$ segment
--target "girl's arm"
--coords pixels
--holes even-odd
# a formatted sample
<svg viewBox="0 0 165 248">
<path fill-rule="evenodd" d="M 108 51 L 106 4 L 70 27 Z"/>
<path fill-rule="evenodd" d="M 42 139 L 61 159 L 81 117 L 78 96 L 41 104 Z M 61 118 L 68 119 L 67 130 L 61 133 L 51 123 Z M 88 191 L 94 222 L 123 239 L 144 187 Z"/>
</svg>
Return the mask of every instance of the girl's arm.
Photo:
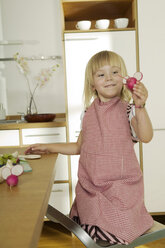
<svg viewBox="0 0 165 248">
<path fill-rule="evenodd" d="M 76 155 L 80 154 L 81 147 L 82 141 L 82 131 L 81 131 L 78 138 L 77 142 L 71 143 L 63 143 L 45 144 L 35 144 L 31 145 L 25 150 L 25 154 L 43 154 L 56 153 L 60 153 L 66 155 Z"/>
<path fill-rule="evenodd" d="M 133 95 L 132 95 L 135 105 L 135 117 L 132 118 L 131 123 L 135 131 L 137 136 L 141 142 L 147 143 L 150 142 L 153 136 L 153 130 L 151 121 L 145 108 L 146 107 L 142 107 L 145 103 L 148 97 L 148 92 L 144 85 L 140 82 L 137 82 L 133 90 Z"/>
</svg>

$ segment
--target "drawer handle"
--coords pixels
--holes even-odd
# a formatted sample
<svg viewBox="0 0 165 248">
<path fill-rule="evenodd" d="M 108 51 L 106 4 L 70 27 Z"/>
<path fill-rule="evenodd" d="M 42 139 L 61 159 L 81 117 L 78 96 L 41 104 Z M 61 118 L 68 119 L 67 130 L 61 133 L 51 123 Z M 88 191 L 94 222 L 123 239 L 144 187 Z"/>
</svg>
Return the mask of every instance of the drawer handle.
<svg viewBox="0 0 165 248">
<path fill-rule="evenodd" d="M 52 192 L 63 192 L 63 190 L 59 189 L 55 190 L 50 191 Z"/>
<path fill-rule="evenodd" d="M 78 37 L 76 38 L 65 38 L 65 41 L 77 41 L 90 40 L 96 40 L 99 38 L 95 37 L 87 37 L 81 38 L 83 37 Z"/>
<path fill-rule="evenodd" d="M 53 133 L 51 134 L 37 134 L 39 135 L 35 134 L 29 135 L 25 135 L 25 137 L 35 137 L 48 136 L 54 136 L 52 135 L 57 136 L 61 135 L 59 134 L 61 133 Z"/>
</svg>

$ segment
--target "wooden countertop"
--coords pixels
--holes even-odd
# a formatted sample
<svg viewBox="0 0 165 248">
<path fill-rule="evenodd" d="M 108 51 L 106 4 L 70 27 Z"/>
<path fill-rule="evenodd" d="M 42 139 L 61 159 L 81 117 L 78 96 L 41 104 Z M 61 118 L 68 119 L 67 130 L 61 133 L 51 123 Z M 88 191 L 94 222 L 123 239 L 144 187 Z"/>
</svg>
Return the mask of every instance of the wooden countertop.
<svg viewBox="0 0 165 248">
<path fill-rule="evenodd" d="M 17 129 L 17 130 L 21 129 L 30 128 L 41 128 L 58 127 L 62 127 L 66 126 L 66 121 L 65 114 L 57 114 L 57 116 L 54 121 L 50 122 L 38 122 L 32 123 L 28 122 L 24 121 L 26 122 L 14 123 L 0 123 L 0 130 L 12 130 Z M 8 121 L 10 118 L 9 116 Z"/>
<path fill-rule="evenodd" d="M 49 155 L 42 155 L 42 159 L 29 160 L 30 165 L 32 168 L 32 172 L 27 172 L 22 174 L 19 178 L 18 185 L 14 187 L 10 190 L 9 186 L 4 182 L 0 184 L 0 247 L 7 248 L 32 248 L 36 247 L 39 239 L 42 227 L 43 220 L 46 213 L 49 198 L 54 179 L 55 173 L 55 163 L 57 158 L 57 154 L 53 154 Z M 23 154 L 24 150 L 23 148 L 0 148 L 0 153 L 11 153 L 17 150 L 19 154 Z"/>
</svg>

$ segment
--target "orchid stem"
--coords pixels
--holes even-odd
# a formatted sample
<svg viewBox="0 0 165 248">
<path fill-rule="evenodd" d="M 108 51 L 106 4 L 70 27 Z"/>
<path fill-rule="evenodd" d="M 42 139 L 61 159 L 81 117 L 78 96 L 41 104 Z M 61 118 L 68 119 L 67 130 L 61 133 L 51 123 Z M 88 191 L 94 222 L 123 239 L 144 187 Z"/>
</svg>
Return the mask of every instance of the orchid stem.
<svg viewBox="0 0 165 248">
<path fill-rule="evenodd" d="M 28 86 L 31 97 L 30 98 L 29 109 L 31 114 L 32 101 L 34 104 L 34 105 L 36 113 L 38 112 L 37 109 L 36 104 L 34 98 L 34 94 L 36 89 L 38 85 L 36 86 L 33 92 L 33 94 L 30 87 L 30 85 L 29 80 L 26 74 L 25 77 L 27 81 Z"/>
</svg>

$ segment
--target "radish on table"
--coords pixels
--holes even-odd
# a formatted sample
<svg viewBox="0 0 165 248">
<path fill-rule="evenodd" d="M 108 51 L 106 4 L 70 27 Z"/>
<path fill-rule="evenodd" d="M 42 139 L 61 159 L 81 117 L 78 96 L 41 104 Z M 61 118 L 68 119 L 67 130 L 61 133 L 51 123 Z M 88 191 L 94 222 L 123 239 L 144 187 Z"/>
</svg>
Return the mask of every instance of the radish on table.
<svg viewBox="0 0 165 248">
<path fill-rule="evenodd" d="M 12 175 L 8 176 L 7 181 L 6 179 L 7 184 L 11 187 L 16 186 L 18 183 L 18 176 L 10 174 Z"/>
<path fill-rule="evenodd" d="M 16 164 L 20 162 L 20 159 L 18 157 L 18 152 L 14 152 L 16 153 L 10 154 L 5 153 L 7 154 L 0 155 L 0 183 L 6 180 L 7 184 L 11 187 L 17 185 L 18 181 L 18 176 L 19 176 L 23 173 L 24 169 L 22 165 L 20 164 Z"/>
</svg>

